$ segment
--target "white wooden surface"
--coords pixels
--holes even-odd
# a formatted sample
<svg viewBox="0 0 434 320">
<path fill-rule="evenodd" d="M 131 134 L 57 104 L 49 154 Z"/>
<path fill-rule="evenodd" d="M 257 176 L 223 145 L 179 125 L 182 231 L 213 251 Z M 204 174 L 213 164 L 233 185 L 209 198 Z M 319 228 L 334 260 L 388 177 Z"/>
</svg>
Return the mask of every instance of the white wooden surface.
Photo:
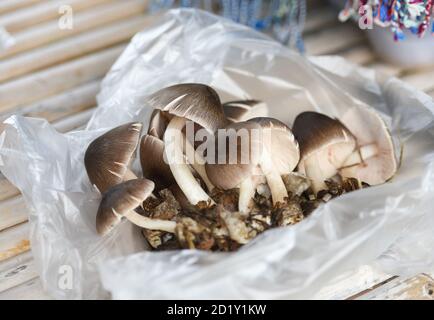
<svg viewBox="0 0 434 320">
<path fill-rule="evenodd" d="M 144 15 L 147 0 L 72 0 L 66 1 L 50 0 L 0 0 L 0 22 L 8 26 L 16 40 L 16 44 L 0 53 L 0 120 L 14 112 L 35 117 L 42 117 L 53 123 L 59 131 L 65 132 L 83 126 L 87 122 L 96 103 L 95 98 L 101 79 L 122 51 L 130 37 L 149 23 L 149 19 Z M 0 299 L 50 299 L 43 291 L 32 256 L 28 236 L 27 209 L 18 191 L 0 174 Z M 399 77 L 434 97 L 434 69 L 422 70 L 407 70 L 379 61 L 368 45 L 364 34 L 352 24 L 341 24 L 337 21 L 335 12 L 325 5 L 325 1 L 309 0 L 310 8 L 304 34 L 307 52 L 314 55 L 337 54 L 355 63 Z M 381 273 L 369 266 L 362 266 L 356 270 L 352 270 L 331 281 L 330 285 L 320 289 L 313 299 L 433 299 L 434 281 L 431 275 L 423 274 L 404 279 Z M 59 3 L 70 3 L 76 8 L 74 28 L 70 30 L 60 30 L 57 25 Z"/>
</svg>

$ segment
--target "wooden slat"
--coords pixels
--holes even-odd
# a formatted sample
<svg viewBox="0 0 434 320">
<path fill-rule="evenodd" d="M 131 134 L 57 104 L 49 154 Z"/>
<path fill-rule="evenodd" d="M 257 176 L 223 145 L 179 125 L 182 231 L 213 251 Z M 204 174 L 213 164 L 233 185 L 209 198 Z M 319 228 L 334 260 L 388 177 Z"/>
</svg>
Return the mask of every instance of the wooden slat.
<svg viewBox="0 0 434 320">
<path fill-rule="evenodd" d="M 339 278 L 320 290 L 314 297 L 314 299 L 329 300 L 341 300 L 346 299 L 356 294 L 390 278 L 391 276 L 374 269 L 368 265 L 364 265 L 351 272 L 349 272 L 343 275 L 339 276 Z"/>
<path fill-rule="evenodd" d="M 87 82 L 101 78 L 109 69 L 114 62 L 119 56 L 125 47 L 123 44 L 118 46 L 111 48 L 62 64 L 4 84 L 0 85 L 0 95 L 2 98 L 0 101 L 0 112 L 6 112 L 18 107 L 32 102 L 37 101 Z"/>
<path fill-rule="evenodd" d="M 82 12 L 76 13 L 74 17 L 74 28 L 70 30 L 63 30 L 58 27 L 58 22 L 55 21 L 40 25 L 16 34 L 14 34 L 15 44 L 4 50 L 0 50 L 0 59 L 4 59 L 25 51 L 45 45 L 54 41 L 62 39 L 88 31 L 108 24 L 117 21 L 129 18 L 138 15 L 142 15 L 146 9 L 148 0 L 125 0 L 123 1 L 110 2 Z"/>
<path fill-rule="evenodd" d="M 0 1 L 0 15 L 11 12 L 11 11 L 15 11 L 22 8 L 41 3 L 48 0 L 2 0 L 4 1 Z"/>
<path fill-rule="evenodd" d="M 417 88 L 424 91 L 429 91 L 434 90 L 434 68 L 422 71 L 412 74 L 407 75 L 402 77 L 402 79 Z"/>
<path fill-rule="evenodd" d="M 44 118 L 51 122 L 88 109 L 96 104 L 96 96 L 100 88 L 101 79 L 97 79 L 97 80 L 89 82 L 77 87 L 33 104 L 14 110 L 14 111 L 4 115 L 0 115 L 0 119 L 4 119 L 14 114 L 18 114 L 30 117 Z"/>
<path fill-rule="evenodd" d="M 0 61 L 0 82 L 57 64 L 61 63 L 74 58 L 129 40 L 133 35 L 142 29 L 149 23 L 150 19 L 144 16 L 139 16 L 104 27 L 85 34 L 76 36 L 36 50 L 30 52 L 11 59 Z"/>
<path fill-rule="evenodd" d="M 28 223 L 23 223 L 16 226 L 3 230 L 0 234 L 0 262 L 16 256 L 22 253 L 26 252 L 30 249 L 29 232 L 29 227 Z"/>
<path fill-rule="evenodd" d="M 332 54 L 350 47 L 365 42 L 365 36 L 362 31 L 358 29 L 352 24 L 342 24 L 335 27 L 326 29 L 305 37 L 306 52 L 310 55 L 317 55 Z"/>
<path fill-rule="evenodd" d="M 34 260 L 30 251 L 24 253 L 0 263 L 0 293 L 22 284 L 38 277 L 37 271 L 36 269 Z"/>
<path fill-rule="evenodd" d="M 397 66 L 388 64 L 383 62 L 375 62 L 373 63 L 368 65 L 368 67 L 384 74 L 388 76 L 392 76 L 397 77 L 404 71 L 402 67 Z"/>
<path fill-rule="evenodd" d="M 356 64 L 364 65 L 369 63 L 373 63 L 376 58 L 375 54 L 371 48 L 365 44 L 366 45 L 361 45 L 349 48 L 349 49 L 342 52 L 339 52 L 337 55 L 342 57 Z"/>
<path fill-rule="evenodd" d="M 12 288 L 4 292 L 0 293 L 0 300 L 15 300 L 18 298 L 22 300 L 52 300 L 43 290 L 41 282 L 39 278 L 37 278 L 29 281 L 18 286 Z"/>
<path fill-rule="evenodd" d="M 83 126 L 89 121 L 92 115 L 95 110 L 95 108 L 91 108 L 91 109 L 73 115 L 62 119 L 53 123 L 54 128 L 60 132 L 65 133 L 69 131 L 71 131 Z"/>
<path fill-rule="evenodd" d="M 60 17 L 59 8 L 64 5 L 68 5 L 72 8 L 73 12 L 77 12 L 105 2 L 112 1 L 114 0 L 51 0 L 53 1 L 43 2 L 40 4 L 4 15 L 0 17 L 0 26 L 3 26 L 9 32 L 16 32 L 52 19 L 57 19 Z"/>
<path fill-rule="evenodd" d="M 0 201 L 11 198 L 19 194 L 19 190 L 12 185 L 3 175 L 0 175 Z"/>
<path fill-rule="evenodd" d="M 430 275 L 424 274 L 421 274 L 407 279 L 397 278 L 379 287 L 365 293 L 357 297 L 357 299 L 364 300 L 434 300 L 434 279 Z"/>
</svg>

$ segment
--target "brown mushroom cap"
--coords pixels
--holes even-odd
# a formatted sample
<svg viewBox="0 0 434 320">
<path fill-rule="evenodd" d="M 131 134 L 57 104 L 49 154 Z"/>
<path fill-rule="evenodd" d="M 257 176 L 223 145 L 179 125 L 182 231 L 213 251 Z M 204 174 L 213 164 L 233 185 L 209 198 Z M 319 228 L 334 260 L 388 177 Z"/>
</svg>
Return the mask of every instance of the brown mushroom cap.
<svg viewBox="0 0 434 320">
<path fill-rule="evenodd" d="M 149 96 L 147 102 L 152 108 L 161 110 L 173 116 L 176 116 L 190 120 L 198 124 L 209 131 L 213 132 L 219 128 L 223 127 L 228 123 L 225 115 L 218 95 L 215 90 L 208 86 L 203 84 L 189 83 L 172 86 L 162 89 Z"/>
<path fill-rule="evenodd" d="M 144 135 L 141 140 L 140 149 L 140 160 L 143 173 L 143 176 L 150 179 L 156 183 L 156 190 L 158 191 L 168 187 L 175 183 L 174 178 L 171 171 L 169 166 L 164 160 L 164 142 L 161 140 L 151 135 Z"/>
<path fill-rule="evenodd" d="M 297 116 L 294 122 L 293 129 L 294 134 L 299 144 L 301 156 L 300 164 L 313 154 L 319 154 L 321 151 L 320 161 L 328 162 L 327 166 L 329 164 L 338 169 L 349 155 L 353 152 L 356 146 L 356 142 L 354 137 L 351 133 L 340 121 L 331 118 L 323 114 L 315 112 L 303 112 Z"/>
<path fill-rule="evenodd" d="M 109 188 L 122 182 L 125 175 L 128 169 L 129 164 L 137 147 L 142 128 L 142 124 L 137 122 L 133 122 L 115 128 L 111 130 L 94 140 L 87 149 L 84 157 L 84 161 L 87 173 L 92 184 L 96 186 L 101 193 L 105 193 Z"/>
<path fill-rule="evenodd" d="M 289 127 L 277 119 L 265 117 L 258 117 L 248 120 L 248 122 L 253 122 L 261 126 L 263 131 L 262 132 L 263 143 L 267 144 L 270 155 L 275 168 L 280 175 L 287 174 L 293 171 L 299 162 L 300 156 L 299 145 Z"/>
<path fill-rule="evenodd" d="M 120 223 L 122 216 L 135 209 L 141 205 L 151 194 L 154 188 L 154 184 L 152 181 L 145 179 L 135 179 L 113 186 L 104 194 L 97 213 L 96 220 L 96 227 L 98 234 L 103 235 L 111 231 L 116 225 Z"/>
<path fill-rule="evenodd" d="M 383 183 L 391 178 L 397 172 L 398 162 L 395 153 L 395 149 L 391 135 L 385 123 L 378 113 L 369 108 L 354 107 L 345 114 L 341 119 L 344 123 L 348 124 L 351 132 L 357 139 L 358 146 L 361 147 L 368 145 L 375 145 L 378 151 L 377 155 L 364 160 L 360 164 L 344 168 L 340 172 L 343 177 L 353 177 L 358 179 L 371 185 L 377 185 Z"/>
<path fill-rule="evenodd" d="M 239 100 L 237 101 L 230 101 L 223 104 L 223 109 L 225 114 L 229 121 L 234 122 L 238 122 L 245 121 L 252 118 L 257 117 L 262 117 L 267 115 L 268 113 L 267 105 L 264 102 L 256 100 Z"/>
<path fill-rule="evenodd" d="M 258 133 L 262 130 L 256 123 L 250 122 L 240 122 L 227 125 L 225 128 L 227 135 L 224 142 L 221 142 L 221 137 L 217 134 L 215 141 L 216 150 L 215 155 L 215 163 L 206 163 L 206 172 L 211 182 L 217 187 L 225 190 L 235 188 L 247 178 L 253 175 L 258 171 L 258 167 L 261 157 L 262 139 L 260 136 L 252 134 L 256 129 Z M 224 143 L 226 146 L 225 163 L 218 164 L 219 146 Z M 230 159 L 229 152 L 231 149 L 230 141 L 236 141 L 237 147 L 236 159 Z M 246 130 L 248 141 L 248 146 L 242 146 L 243 142 L 242 136 L 238 134 L 241 130 Z M 234 160 L 235 163 L 229 163 Z"/>
</svg>

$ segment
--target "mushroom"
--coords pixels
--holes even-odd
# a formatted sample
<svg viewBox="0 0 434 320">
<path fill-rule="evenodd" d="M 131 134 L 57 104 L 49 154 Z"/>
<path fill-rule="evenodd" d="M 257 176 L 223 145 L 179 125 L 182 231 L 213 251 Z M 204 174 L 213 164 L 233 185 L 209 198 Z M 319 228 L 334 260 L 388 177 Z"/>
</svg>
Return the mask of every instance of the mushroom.
<svg viewBox="0 0 434 320">
<path fill-rule="evenodd" d="M 352 134 L 356 137 L 357 143 L 357 148 L 345 161 L 340 171 L 341 176 L 345 178 L 350 177 L 356 178 L 371 185 L 376 185 L 381 184 L 390 179 L 396 173 L 398 164 L 395 154 L 395 150 L 391 135 L 385 123 L 378 113 L 369 108 L 355 107 L 346 112 L 341 119 L 343 123 L 347 124 Z"/>
<path fill-rule="evenodd" d="M 156 183 L 155 188 L 158 192 L 168 187 L 183 208 L 187 207 L 188 200 L 187 200 L 177 184 L 173 176 L 169 166 L 164 160 L 164 145 L 163 141 L 156 137 L 151 135 L 144 135 L 141 140 L 140 147 L 140 159 L 143 175 L 145 177 L 150 179 Z"/>
<path fill-rule="evenodd" d="M 241 122 L 230 124 L 224 128 L 225 135 L 220 135 L 224 130 L 217 130 L 220 132 L 216 135 L 215 142 L 216 149 L 215 156 L 215 161 L 208 161 L 205 167 L 208 176 L 214 185 L 220 189 L 227 190 L 235 188 L 239 188 L 239 195 L 238 210 L 242 212 L 248 212 L 257 186 L 259 184 L 258 177 L 262 177 L 262 173 L 258 165 L 260 161 L 260 148 L 262 147 L 261 140 L 255 133 L 260 133 L 260 127 L 253 123 Z M 230 156 L 234 156 L 235 151 L 236 160 Z M 220 160 L 224 157 L 224 161 Z"/>
<path fill-rule="evenodd" d="M 132 122 L 115 128 L 107 132 L 96 139 L 88 146 L 84 158 L 85 167 L 89 178 L 92 184 L 96 186 L 101 193 L 105 193 L 109 188 L 122 182 L 127 180 L 136 179 L 136 175 L 128 168 L 129 164 L 137 147 L 142 129 L 142 124 L 137 122 Z"/>
<path fill-rule="evenodd" d="M 324 181 L 336 175 L 346 159 L 352 154 L 356 147 L 356 142 L 354 137 L 351 133 L 340 121 L 316 112 L 303 112 L 297 116 L 294 122 L 293 129 L 294 134 L 300 146 L 301 158 L 298 167 L 299 172 L 306 175 L 312 182 L 312 188 L 315 193 L 326 188 Z"/>
<path fill-rule="evenodd" d="M 154 188 L 154 183 L 146 179 L 134 179 L 114 186 L 107 190 L 104 194 L 97 213 L 96 220 L 96 227 L 98 234 L 103 235 L 107 234 L 117 225 L 118 225 L 123 217 L 127 219 L 134 224 L 147 229 L 164 231 L 174 233 L 176 226 L 176 222 L 167 220 L 154 219 L 140 215 L 135 210 L 151 195 Z"/>
<path fill-rule="evenodd" d="M 223 104 L 224 113 L 229 121 L 234 122 L 238 122 L 245 121 L 251 118 L 267 116 L 268 114 L 268 110 L 267 106 L 264 102 L 256 100 L 240 100 L 238 101 L 230 101 Z"/>
<path fill-rule="evenodd" d="M 261 162 L 260 166 L 265 176 L 272 195 L 273 203 L 283 202 L 288 195 L 287 190 L 281 176 L 292 172 L 296 167 L 300 158 L 300 152 L 298 143 L 290 129 L 282 122 L 273 118 L 263 117 L 259 117 L 248 120 L 248 122 L 252 122 L 258 124 L 262 129 L 262 138 L 264 145 Z"/>
<path fill-rule="evenodd" d="M 147 101 L 150 107 L 161 110 L 161 115 L 166 117 L 169 121 L 163 137 L 165 156 L 175 180 L 189 201 L 194 205 L 202 201 L 214 203 L 213 201 L 196 180 L 193 175 L 184 158 L 183 145 L 184 138 L 183 131 L 187 121 L 191 121 L 199 125 L 205 129 L 210 133 L 214 133 L 216 129 L 224 126 L 227 122 L 217 93 L 211 87 L 201 84 L 180 84 L 165 88 L 151 95 Z"/>
<path fill-rule="evenodd" d="M 249 212 L 257 185 L 263 182 L 264 176 L 271 191 L 273 203 L 283 202 L 288 195 L 280 174 L 291 172 L 297 165 L 299 156 L 297 144 L 289 128 L 279 121 L 271 118 L 255 118 L 245 122 L 232 123 L 225 128 L 224 142 L 220 133 L 217 136 L 218 153 L 223 152 L 221 146 L 224 144 L 225 162 L 207 163 L 206 168 L 210 180 L 218 187 L 225 190 L 239 187 L 239 198 L 238 209 L 242 212 Z M 236 143 L 236 161 L 230 161 L 233 157 L 234 143 Z M 242 133 L 247 131 L 248 135 Z"/>
<path fill-rule="evenodd" d="M 195 148 L 191 143 L 185 136 L 183 133 L 182 140 L 183 152 L 186 156 L 188 162 L 198 174 L 207 187 L 208 191 L 212 191 L 214 187 L 207 177 L 204 166 L 205 160 L 195 149 Z M 161 110 L 156 109 L 151 115 L 151 118 L 148 131 L 148 134 L 159 139 L 164 147 L 164 143 L 162 140 L 169 121 L 163 117 Z M 194 126 L 195 132 L 202 127 L 196 125 Z"/>
</svg>

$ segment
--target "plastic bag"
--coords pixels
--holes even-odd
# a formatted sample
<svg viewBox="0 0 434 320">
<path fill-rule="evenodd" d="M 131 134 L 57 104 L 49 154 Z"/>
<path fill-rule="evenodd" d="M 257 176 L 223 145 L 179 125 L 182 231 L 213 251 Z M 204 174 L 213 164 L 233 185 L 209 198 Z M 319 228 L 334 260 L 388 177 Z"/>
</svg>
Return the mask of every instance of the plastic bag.
<svg viewBox="0 0 434 320">
<path fill-rule="evenodd" d="M 44 288 L 55 298 L 104 298 L 110 291 L 112 298 L 308 298 L 332 278 L 349 269 L 376 261 L 388 272 L 416 272 L 433 266 L 434 258 L 434 106 L 431 98 L 394 78 L 385 79 L 368 70 L 356 67 L 337 57 L 317 57 L 308 59 L 289 50 L 260 33 L 205 12 L 186 9 L 177 9 L 169 12 L 151 27 L 136 35 L 103 82 L 98 99 L 99 105 L 85 130 L 66 134 L 57 133 L 46 121 L 13 116 L 5 121 L 6 127 L 0 138 L 0 167 L 5 176 L 20 188 L 30 209 L 31 240 L 33 252 Z M 110 128 L 132 120 L 147 121 L 152 110 L 144 107 L 144 97 L 156 90 L 178 82 L 203 82 L 215 87 L 223 100 L 255 98 L 265 101 L 269 107 L 269 115 L 280 119 L 291 125 L 295 115 L 304 110 L 317 110 L 339 118 L 350 107 L 373 107 L 383 116 L 397 139 L 404 145 L 402 164 L 396 176 L 388 183 L 343 195 L 320 207 L 309 218 L 294 226 L 269 230 L 235 253 L 214 253 L 197 251 L 147 252 L 138 230 L 126 222 L 105 238 L 97 237 L 95 230 L 95 216 L 100 197 L 91 186 L 84 169 L 83 156 L 88 143 Z M 73 284 L 65 289 L 65 270 L 72 271 Z M 137 159 L 133 166 L 136 173 L 141 174 Z"/>
</svg>

